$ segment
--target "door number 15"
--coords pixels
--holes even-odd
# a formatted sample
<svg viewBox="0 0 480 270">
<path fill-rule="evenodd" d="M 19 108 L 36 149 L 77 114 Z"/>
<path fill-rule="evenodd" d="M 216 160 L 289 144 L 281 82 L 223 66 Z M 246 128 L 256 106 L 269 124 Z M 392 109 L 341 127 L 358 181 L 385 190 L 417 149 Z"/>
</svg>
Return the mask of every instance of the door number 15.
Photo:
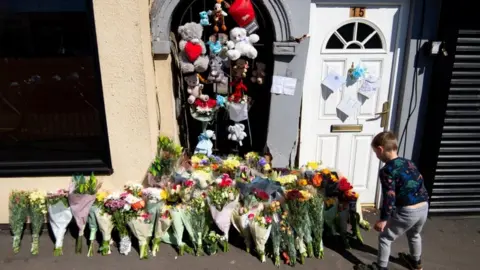
<svg viewBox="0 0 480 270">
<path fill-rule="evenodd" d="M 351 7 L 350 10 L 350 17 L 361 17 L 361 18 L 365 17 L 366 12 L 366 8 L 364 7 Z"/>
</svg>

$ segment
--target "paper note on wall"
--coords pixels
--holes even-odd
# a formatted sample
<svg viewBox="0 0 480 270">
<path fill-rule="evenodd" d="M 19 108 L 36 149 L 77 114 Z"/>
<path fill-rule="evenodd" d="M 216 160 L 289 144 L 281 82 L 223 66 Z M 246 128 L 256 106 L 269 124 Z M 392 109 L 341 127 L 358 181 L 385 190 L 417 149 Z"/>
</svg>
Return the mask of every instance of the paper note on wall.
<svg viewBox="0 0 480 270">
<path fill-rule="evenodd" d="M 334 92 L 341 88 L 344 83 L 345 83 L 346 80 L 347 79 L 335 72 L 336 71 L 331 70 L 328 74 L 326 78 L 323 80 L 322 85 L 323 85 L 329 89 L 330 91 Z"/>
<path fill-rule="evenodd" d="M 297 80 L 296 78 L 293 78 L 281 76 L 273 76 L 271 91 L 272 94 L 278 94 L 289 95 L 293 96 L 295 93 L 296 86 Z"/>
<path fill-rule="evenodd" d="M 340 100 L 342 101 L 337 105 L 337 109 L 341 111 L 343 113 L 348 117 L 349 117 L 356 114 L 356 113 L 361 106 L 361 103 L 357 100 L 350 97 Z"/>
<path fill-rule="evenodd" d="M 375 95 L 379 88 L 380 83 L 379 85 L 378 79 L 376 79 L 372 77 L 367 77 L 363 82 L 361 86 L 358 90 L 358 93 L 368 98 L 370 98 Z"/>
</svg>

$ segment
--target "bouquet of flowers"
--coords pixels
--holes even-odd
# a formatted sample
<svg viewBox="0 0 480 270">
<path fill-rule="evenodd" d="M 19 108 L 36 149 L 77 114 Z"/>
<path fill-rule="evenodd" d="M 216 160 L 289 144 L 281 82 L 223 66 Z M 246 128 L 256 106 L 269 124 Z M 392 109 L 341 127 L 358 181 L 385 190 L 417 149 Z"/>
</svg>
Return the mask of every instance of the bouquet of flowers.
<svg viewBox="0 0 480 270">
<path fill-rule="evenodd" d="M 180 256 L 183 256 L 185 252 L 190 253 L 191 251 L 189 247 L 183 242 L 183 234 L 185 229 L 184 224 L 182 218 L 184 210 L 185 212 L 184 206 L 180 204 L 175 204 L 177 205 L 172 205 L 169 211 L 172 226 L 170 231 L 162 236 L 162 241 L 178 246 L 178 252 Z"/>
<path fill-rule="evenodd" d="M 271 166 L 270 165 L 265 157 L 261 157 L 258 153 L 254 152 L 250 152 L 245 155 L 245 159 L 247 164 L 250 168 L 254 168 L 260 171 L 261 172 L 267 172 L 271 170 Z"/>
<path fill-rule="evenodd" d="M 286 191 L 286 201 L 291 214 L 290 217 L 290 223 L 293 227 L 297 233 L 296 244 L 299 250 L 301 263 L 303 264 L 306 256 L 313 256 L 313 250 L 311 232 L 311 226 L 308 213 L 308 205 L 307 201 L 311 199 L 311 194 L 305 190 L 294 189 Z M 307 245 L 305 248 L 305 241 Z"/>
<path fill-rule="evenodd" d="M 293 230 L 289 223 L 289 214 L 287 209 L 282 214 L 280 222 L 280 232 L 282 240 L 281 245 L 282 254 L 285 260 L 286 264 L 293 266 L 296 264 L 297 252 L 295 241 L 294 231 Z M 288 209 L 288 205 L 284 207 Z"/>
<path fill-rule="evenodd" d="M 162 205 L 164 200 L 166 200 L 166 191 L 163 189 L 150 187 L 150 188 L 143 189 L 142 193 L 144 201 L 146 201 L 146 211 L 150 214 L 153 221 L 156 222 L 158 213 Z M 153 231 L 152 231 L 150 235 L 152 235 Z M 152 229 L 153 230 L 153 226 Z"/>
<path fill-rule="evenodd" d="M 225 252 L 228 251 L 228 235 L 231 223 L 232 214 L 238 203 L 238 190 L 234 187 L 234 183 L 227 173 L 225 174 L 215 182 L 218 184 L 208 192 L 208 198 L 209 206 L 212 217 L 214 221 L 217 226 L 223 233 L 224 240 L 222 242 L 223 247 Z"/>
<path fill-rule="evenodd" d="M 250 228 L 251 234 L 255 243 L 256 248 L 259 258 L 261 262 L 266 262 L 265 251 L 265 245 L 269 239 L 272 226 L 271 225 L 273 221 L 272 217 L 267 215 L 262 211 L 256 215 L 252 213 L 248 216 L 250 223 Z"/>
<path fill-rule="evenodd" d="M 152 255 L 156 257 L 156 254 L 159 250 L 162 237 L 166 235 L 172 224 L 172 219 L 169 211 L 169 207 L 167 205 L 163 205 L 161 209 L 159 209 L 158 215 L 155 226 L 153 243 L 152 248 Z"/>
<path fill-rule="evenodd" d="M 82 250 L 83 240 L 84 231 L 87 221 L 91 206 L 92 206 L 95 200 L 95 195 L 101 184 L 97 184 L 97 180 L 93 173 L 88 180 L 82 175 L 77 175 L 73 176 L 73 180 L 70 189 L 68 198 L 72 213 L 78 227 L 79 231 L 78 237 L 76 240 L 76 252 L 81 254 Z"/>
<path fill-rule="evenodd" d="M 99 250 L 103 256 L 111 254 L 111 249 L 110 245 L 111 243 L 111 233 L 113 229 L 113 223 L 112 216 L 105 208 L 105 201 L 109 195 L 107 192 L 98 192 L 96 198 L 95 204 L 97 205 L 97 211 L 95 211 L 95 217 L 97 221 L 100 231 L 102 235 L 102 244 Z"/>
<path fill-rule="evenodd" d="M 229 155 L 223 162 L 219 168 L 220 172 L 227 174 L 231 177 L 235 177 L 237 169 L 240 167 L 241 163 L 241 158 L 237 156 L 231 155 Z"/>
<path fill-rule="evenodd" d="M 95 213 L 99 211 L 97 199 L 95 200 L 89 211 L 88 218 L 89 233 L 89 245 L 87 254 L 87 258 L 93 256 L 94 243 L 95 243 L 96 236 L 98 229 L 98 225 L 96 215 Z"/>
<path fill-rule="evenodd" d="M 280 230 L 281 226 L 280 222 L 281 220 L 280 219 L 282 212 L 281 206 L 279 201 L 274 201 L 265 209 L 265 213 L 272 217 L 271 228 L 272 226 L 270 238 L 272 241 L 273 252 L 274 258 L 274 263 L 276 266 L 280 266 L 280 249 L 282 238 L 282 236 Z"/>
<path fill-rule="evenodd" d="M 208 101 L 204 101 L 200 99 L 197 98 L 194 103 L 193 106 L 193 111 L 198 117 L 205 116 L 212 116 L 215 111 L 216 111 L 217 107 L 217 103 L 215 99 L 209 99 Z"/>
<path fill-rule="evenodd" d="M 233 211 L 232 216 L 232 223 L 244 240 L 247 252 L 250 253 L 251 245 L 251 235 L 249 225 L 249 218 L 248 220 L 249 211 L 244 207 L 238 207 Z"/>
<path fill-rule="evenodd" d="M 311 229 L 313 237 L 313 245 L 314 253 L 315 257 L 319 258 L 323 258 L 324 253 L 323 246 L 323 242 L 322 240 L 323 236 L 324 214 L 324 198 L 322 194 L 317 191 L 308 202 L 308 208 L 309 216 L 311 223 Z"/>
<path fill-rule="evenodd" d="M 201 153 L 196 153 L 198 154 L 194 154 L 191 158 L 192 168 L 195 170 L 202 170 L 209 171 L 211 170 L 210 166 L 211 162 L 210 158 L 206 155 Z"/>
<path fill-rule="evenodd" d="M 68 201 L 68 191 L 61 189 L 56 192 L 51 192 L 47 193 L 46 200 L 47 205 L 48 209 L 49 222 L 55 237 L 55 241 L 54 256 L 58 256 L 63 255 L 63 241 L 66 230 L 73 216 Z"/>
<path fill-rule="evenodd" d="M 132 219 L 127 222 L 132 232 L 138 240 L 139 244 L 140 252 L 140 259 L 148 259 L 148 240 L 151 235 L 152 230 L 153 226 L 153 221 L 150 214 L 147 211 L 139 209 L 137 217 Z"/>
<path fill-rule="evenodd" d="M 204 196 L 200 195 L 191 200 L 187 208 L 183 213 L 182 218 L 184 222 L 185 227 L 191 238 L 194 246 L 196 255 L 199 256 L 203 255 L 203 246 L 202 242 L 203 238 L 203 233 L 206 225 L 206 221 L 207 209 Z"/>
<path fill-rule="evenodd" d="M 126 201 L 125 198 L 130 194 L 126 193 L 113 193 L 108 195 L 104 201 L 104 207 L 105 213 L 111 215 L 114 226 L 118 232 L 120 237 L 120 241 L 119 248 L 120 253 L 126 255 L 131 251 L 131 242 L 128 231 L 126 222 L 127 216 L 130 217 L 134 214 L 130 211 L 131 207 Z"/>
<path fill-rule="evenodd" d="M 9 220 L 10 226 L 13 236 L 13 249 L 14 253 L 18 253 L 20 250 L 21 238 L 26 220 L 28 215 L 28 205 L 29 201 L 28 197 L 29 193 L 25 191 L 19 191 L 15 190 L 10 193 L 9 200 Z"/>
<path fill-rule="evenodd" d="M 212 182 L 212 173 L 205 170 L 196 170 L 192 172 L 191 178 L 197 182 L 199 187 L 202 189 L 206 189 Z"/>
<path fill-rule="evenodd" d="M 220 239 L 222 237 L 213 231 L 210 231 L 205 237 L 203 243 L 204 241 L 204 251 L 209 255 L 213 255 L 217 253 L 218 247 L 218 242 Z"/>
<path fill-rule="evenodd" d="M 177 144 L 171 139 L 165 136 L 159 136 L 157 144 L 157 155 L 151 165 L 149 170 L 148 181 L 151 186 L 157 185 L 161 181 L 162 177 L 169 177 L 173 174 L 175 166 L 181 156 L 183 150 L 181 146 Z"/>
<path fill-rule="evenodd" d="M 41 231 L 43 225 L 45 221 L 45 216 L 47 213 L 46 200 L 46 196 L 44 193 L 37 191 L 33 191 L 28 196 L 29 200 L 30 218 L 32 230 L 32 244 L 31 251 L 32 255 L 37 255 L 39 251 L 39 235 Z"/>
</svg>

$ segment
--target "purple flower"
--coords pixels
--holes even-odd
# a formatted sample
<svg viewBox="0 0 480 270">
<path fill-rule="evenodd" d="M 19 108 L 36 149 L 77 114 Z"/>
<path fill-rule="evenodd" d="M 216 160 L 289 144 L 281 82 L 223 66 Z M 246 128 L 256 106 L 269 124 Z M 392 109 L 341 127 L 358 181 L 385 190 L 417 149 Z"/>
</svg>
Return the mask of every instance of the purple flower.
<svg viewBox="0 0 480 270">
<path fill-rule="evenodd" d="M 263 157 L 259 159 L 258 164 L 258 165 L 262 167 L 266 165 L 267 163 L 266 159 Z"/>
<path fill-rule="evenodd" d="M 201 160 L 201 165 L 207 165 L 208 164 L 208 160 Z"/>
</svg>

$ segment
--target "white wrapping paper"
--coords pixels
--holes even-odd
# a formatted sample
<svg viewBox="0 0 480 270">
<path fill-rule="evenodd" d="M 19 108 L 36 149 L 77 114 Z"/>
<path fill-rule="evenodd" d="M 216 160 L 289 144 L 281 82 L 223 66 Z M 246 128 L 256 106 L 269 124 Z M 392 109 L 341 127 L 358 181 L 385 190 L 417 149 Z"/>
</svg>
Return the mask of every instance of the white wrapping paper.
<svg viewBox="0 0 480 270">
<path fill-rule="evenodd" d="M 219 210 L 213 205 L 209 202 L 209 206 L 212 217 L 214 221 L 218 228 L 222 231 L 224 235 L 223 235 L 228 241 L 228 235 L 231 224 L 231 220 L 233 212 L 236 208 L 238 204 L 238 195 L 237 198 L 233 201 L 225 205 L 221 211 L 217 211 Z"/>
<path fill-rule="evenodd" d="M 251 246 L 251 235 L 249 225 L 248 213 L 241 215 L 239 214 L 237 210 L 233 212 L 232 217 L 232 223 L 236 230 L 241 234 L 244 239 L 245 244 L 248 250 Z"/>
<path fill-rule="evenodd" d="M 160 216 L 159 216 L 156 223 L 155 228 L 154 237 L 157 238 L 161 238 L 168 230 L 171 227 L 172 223 L 172 219 L 168 218 L 163 218 Z"/>
<path fill-rule="evenodd" d="M 107 213 L 97 210 L 95 213 L 98 225 L 103 237 L 102 241 L 110 241 L 111 239 L 111 233 L 113 229 L 114 225 L 113 224 L 111 215 Z"/>
<path fill-rule="evenodd" d="M 130 221 L 129 220 L 128 224 L 134 236 L 138 239 L 139 245 L 143 245 L 147 244 L 147 240 L 151 235 L 153 223 L 146 223 L 142 221 L 137 219 L 134 219 Z"/>
<path fill-rule="evenodd" d="M 48 206 L 48 210 L 49 222 L 55 237 L 55 248 L 61 248 L 63 245 L 63 240 L 68 226 L 71 221 L 73 216 L 70 207 L 65 206 L 65 204 L 61 202 L 57 202 L 56 204 Z"/>
<path fill-rule="evenodd" d="M 265 260 L 265 255 L 264 257 L 265 251 L 265 245 L 269 238 L 271 230 L 271 225 L 266 228 L 261 226 L 257 223 L 253 221 L 251 225 L 250 223 L 250 229 L 252 236 L 253 239 L 255 243 L 257 252 L 261 254 L 261 259 L 263 263 Z"/>
<path fill-rule="evenodd" d="M 174 208 L 170 209 L 170 213 L 172 220 L 172 226 L 173 230 L 170 230 L 169 233 L 163 235 L 162 237 L 162 241 L 166 243 L 171 244 L 178 246 L 182 246 L 183 245 L 182 236 L 183 238 L 184 226 L 182 219 L 181 212 L 184 209 Z"/>
</svg>

